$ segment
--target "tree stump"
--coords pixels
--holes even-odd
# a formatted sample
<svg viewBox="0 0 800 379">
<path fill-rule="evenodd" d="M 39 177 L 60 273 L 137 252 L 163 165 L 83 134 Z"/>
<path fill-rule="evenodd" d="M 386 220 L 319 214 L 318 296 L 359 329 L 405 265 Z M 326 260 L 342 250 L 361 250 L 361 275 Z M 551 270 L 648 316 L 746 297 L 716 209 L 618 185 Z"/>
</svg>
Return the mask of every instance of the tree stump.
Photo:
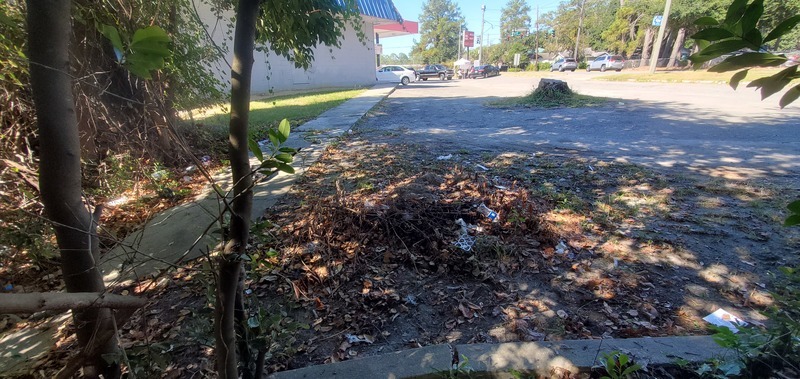
<svg viewBox="0 0 800 379">
<path fill-rule="evenodd" d="M 556 93 L 566 94 L 567 95 L 572 94 L 572 92 L 565 81 L 553 79 L 546 79 L 542 78 L 536 90 L 537 92 Z"/>
</svg>

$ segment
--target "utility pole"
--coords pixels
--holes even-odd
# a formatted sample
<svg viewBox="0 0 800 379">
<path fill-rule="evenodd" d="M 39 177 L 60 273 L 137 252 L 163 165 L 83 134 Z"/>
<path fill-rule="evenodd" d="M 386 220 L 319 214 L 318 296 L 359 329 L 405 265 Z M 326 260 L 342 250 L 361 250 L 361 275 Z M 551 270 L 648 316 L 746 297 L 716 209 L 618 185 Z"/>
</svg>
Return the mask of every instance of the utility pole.
<svg viewBox="0 0 800 379">
<path fill-rule="evenodd" d="M 666 0 L 665 7 L 658 33 L 656 42 L 653 48 L 653 53 L 651 58 L 649 74 L 655 73 L 656 68 L 660 54 L 660 50 L 664 35 L 668 18 L 671 5 L 671 0 Z"/>
<path fill-rule="evenodd" d="M 581 3 L 579 22 L 576 39 L 576 43 L 574 55 L 576 60 L 578 59 L 579 43 L 582 26 L 583 19 L 584 15 L 584 8 L 586 0 L 583 0 Z"/>
<path fill-rule="evenodd" d="M 535 34 L 536 32 L 535 39 L 535 58 L 536 70 L 538 71 L 539 66 L 538 61 L 539 56 L 538 52 L 539 48 L 539 7 L 537 4 L 536 11 L 536 19 Z"/>
<path fill-rule="evenodd" d="M 482 55 L 482 51 L 484 40 L 484 35 L 485 15 L 485 11 L 486 7 L 484 3 L 481 8 L 482 12 L 481 33 L 481 38 L 479 52 L 479 61 L 482 65 L 483 64 Z"/>
<path fill-rule="evenodd" d="M 458 47 L 458 52 L 457 59 L 460 59 L 462 54 L 462 48 L 464 36 L 463 38 L 463 28 L 460 28 L 459 32 Z"/>
</svg>

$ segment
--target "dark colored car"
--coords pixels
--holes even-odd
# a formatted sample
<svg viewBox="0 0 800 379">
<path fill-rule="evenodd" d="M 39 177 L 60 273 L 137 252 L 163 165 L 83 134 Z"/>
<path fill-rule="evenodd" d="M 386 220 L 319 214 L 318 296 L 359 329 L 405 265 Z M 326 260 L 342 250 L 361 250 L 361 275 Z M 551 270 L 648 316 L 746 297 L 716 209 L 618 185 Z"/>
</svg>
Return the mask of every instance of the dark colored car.
<svg viewBox="0 0 800 379">
<path fill-rule="evenodd" d="M 499 75 L 499 69 L 492 65 L 482 65 L 474 67 L 468 76 L 474 79 L 478 77 L 486 78 L 487 77 L 495 76 Z"/>
<path fill-rule="evenodd" d="M 454 71 L 445 67 L 445 66 L 438 64 L 432 65 L 426 65 L 421 69 L 416 71 L 418 78 L 425 81 L 429 78 L 438 78 L 441 80 L 451 80 L 454 75 Z"/>
</svg>

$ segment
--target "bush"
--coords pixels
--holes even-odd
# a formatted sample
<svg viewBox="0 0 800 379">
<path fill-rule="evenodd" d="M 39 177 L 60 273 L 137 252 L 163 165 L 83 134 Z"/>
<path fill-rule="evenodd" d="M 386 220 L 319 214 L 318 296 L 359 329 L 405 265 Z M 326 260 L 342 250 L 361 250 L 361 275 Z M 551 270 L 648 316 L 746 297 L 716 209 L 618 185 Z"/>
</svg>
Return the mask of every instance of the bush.
<svg viewBox="0 0 800 379">
<path fill-rule="evenodd" d="M 525 67 L 525 71 L 549 71 L 552 65 L 552 63 L 548 62 L 538 62 L 538 68 L 535 62 L 532 62 Z"/>
<path fill-rule="evenodd" d="M 587 68 L 588 67 L 588 63 L 585 61 L 580 61 L 577 68 L 582 70 Z"/>
<path fill-rule="evenodd" d="M 508 72 L 521 72 L 524 71 L 520 68 L 516 67 L 510 67 L 509 69 L 508 67 Z"/>
</svg>

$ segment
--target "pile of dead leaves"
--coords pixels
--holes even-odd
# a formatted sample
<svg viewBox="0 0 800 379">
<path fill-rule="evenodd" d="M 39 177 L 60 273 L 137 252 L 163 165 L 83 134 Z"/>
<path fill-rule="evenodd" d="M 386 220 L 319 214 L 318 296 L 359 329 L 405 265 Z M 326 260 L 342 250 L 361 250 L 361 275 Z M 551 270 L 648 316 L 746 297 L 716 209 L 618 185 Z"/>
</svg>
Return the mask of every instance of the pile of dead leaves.
<svg viewBox="0 0 800 379">
<path fill-rule="evenodd" d="M 256 293 L 285 295 L 301 303 L 308 312 L 293 315 L 312 326 L 291 366 L 341 360 L 364 354 L 446 342 L 533 341 L 547 339 L 656 335 L 680 332 L 661 314 L 670 313 L 670 305 L 647 298 L 648 282 L 635 272 L 614 270 L 615 264 L 596 250 L 597 244 L 569 228 L 552 221 L 553 205 L 534 197 L 526 184 L 492 174 L 485 166 L 461 162 L 436 162 L 418 170 L 393 159 L 392 154 L 376 154 L 374 146 L 355 152 L 330 152 L 305 177 L 296 193 L 268 213 L 273 244 L 264 244 L 283 252 L 252 280 Z M 487 218 L 486 208 L 500 216 Z"/>
</svg>

